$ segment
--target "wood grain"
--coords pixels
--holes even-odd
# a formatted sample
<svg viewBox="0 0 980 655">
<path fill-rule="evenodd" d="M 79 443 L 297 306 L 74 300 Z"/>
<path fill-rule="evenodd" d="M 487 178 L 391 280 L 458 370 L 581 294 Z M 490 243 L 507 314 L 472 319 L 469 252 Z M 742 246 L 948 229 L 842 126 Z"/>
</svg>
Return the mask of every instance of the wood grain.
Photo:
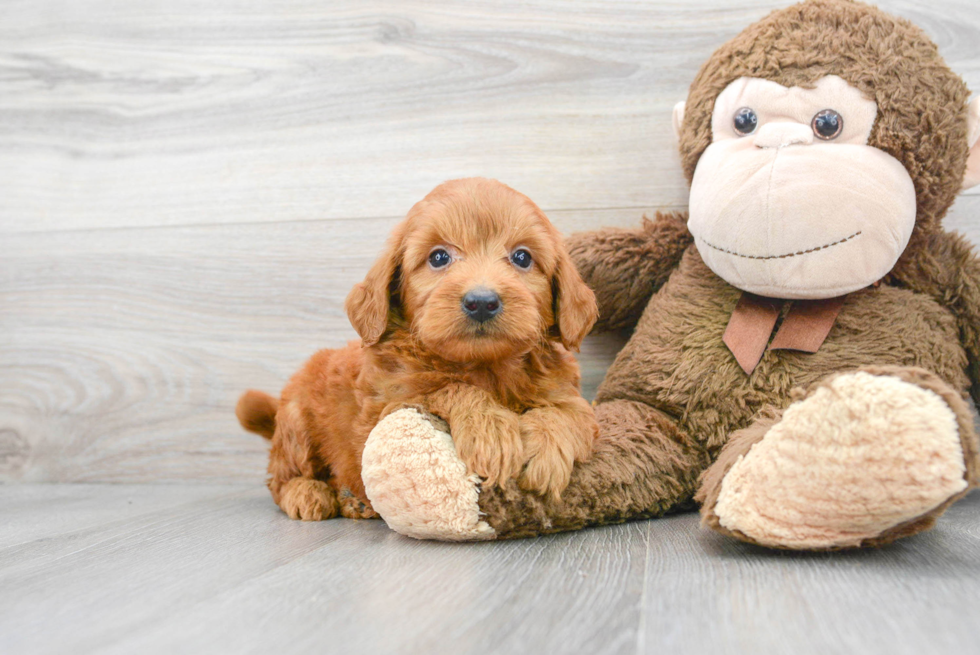
<svg viewBox="0 0 980 655">
<path fill-rule="evenodd" d="M 259 0 L 210 2 L 151 0 L 132 5 L 111 0 L 19 0 L 5 3 L 0 33 L 0 181 L 0 232 L 397 216 L 441 180 L 476 174 L 499 178 L 523 190 L 547 210 L 685 205 L 687 198 L 670 126 L 671 107 L 684 97 L 696 70 L 718 45 L 785 1 L 751 0 L 734 5 L 713 1 L 640 3 L 624 0 L 565 3 L 556 0 L 481 2 Z M 974 1 L 895 0 L 878 4 L 921 25 L 937 42 L 951 66 L 974 88 L 980 88 L 980 42 Z"/>
<path fill-rule="evenodd" d="M 268 492 L 259 486 L 231 493 L 214 489 L 194 500 L 74 531 L 62 537 L 45 538 L 0 550 L 3 563 L 0 578 L 1 649 L 4 653 L 73 651 L 90 652 L 164 614 L 198 602 L 229 586 L 242 583 L 350 532 L 355 526 L 346 520 L 323 524 L 323 529 L 310 529 L 310 524 L 292 521 L 268 503 Z M 129 493 L 127 488 L 116 485 L 102 486 L 107 493 L 92 493 L 94 507 L 110 496 Z M 43 498 L 50 486 L 34 488 L 35 497 Z M 166 497 L 171 490 L 157 487 L 156 494 Z"/>
<path fill-rule="evenodd" d="M 149 514 L 158 514 L 203 500 L 235 495 L 243 490 L 255 491 L 255 486 L 213 485 L 172 485 L 163 489 L 153 484 L 128 486 L 73 484 L 47 485 L 16 484 L 2 486 L 2 530 L 0 534 L 0 552 L 11 552 L 11 547 L 35 544 L 27 548 L 34 551 L 36 542 L 78 534 L 92 528 L 114 523 L 132 521 L 136 517 Z"/>
<path fill-rule="evenodd" d="M 379 521 L 332 520 L 318 523 L 289 521 L 261 489 L 210 487 L 191 494 L 186 486 L 148 485 L 0 485 L 0 508 L 24 503 L 25 490 L 38 514 L 61 514 L 67 493 L 79 495 L 72 505 L 75 527 L 52 522 L 50 532 L 34 531 L 24 543 L 0 548 L 0 652 L 9 653 L 386 653 L 693 653 L 864 653 L 871 654 L 977 653 L 975 617 L 980 596 L 980 494 L 955 504 L 934 530 L 882 549 L 830 554 L 777 553 L 742 544 L 702 530 L 693 514 L 520 541 L 463 545 L 416 541 L 394 534 Z M 105 509 L 123 500 L 134 501 L 114 519 Z"/>
<path fill-rule="evenodd" d="M 977 627 L 970 617 L 980 609 L 980 585 L 976 555 L 980 522 L 980 495 L 975 494 L 954 507 L 940 521 L 936 530 L 877 551 L 830 553 L 789 553 L 770 551 L 731 540 L 705 530 L 694 530 L 690 516 L 652 523 L 646 586 L 649 608 L 645 615 L 645 639 L 648 652 L 652 643 L 669 652 L 712 653 L 794 653 L 820 655 L 828 653 L 895 653 L 918 655 L 924 653 L 977 652 Z"/>
<path fill-rule="evenodd" d="M 150 0 L 135 5 L 108 0 L 19 0 L 4 3 L 0 17 L 0 481 L 231 481 L 259 483 L 266 460 L 264 441 L 240 431 L 230 410 L 246 386 L 275 392 L 316 348 L 339 346 L 354 335 L 341 309 L 345 293 L 366 271 L 392 224 L 439 180 L 470 174 L 498 176 L 536 199 L 565 233 L 609 225 L 635 225 L 644 212 L 685 205 L 686 194 L 670 126 L 670 110 L 712 49 L 781 2 L 754 0 L 733 8 L 716 0 L 685 3 L 585 2 L 311 2 Z M 898 1 L 881 5 L 922 25 L 968 84 L 980 89 L 980 21 L 970 0 L 942 3 Z M 582 356 L 584 393 L 590 398 L 624 338 L 610 335 L 586 341 Z M 961 197 L 946 221 L 980 243 L 980 194 Z"/>
<path fill-rule="evenodd" d="M 0 261 L 0 333 L 0 360 L 4 365 L 0 383 L 0 479 L 36 481 L 120 481 L 203 479 L 214 481 L 260 481 L 264 475 L 267 443 L 239 428 L 232 409 L 242 390 L 254 386 L 277 394 L 288 378 L 317 348 L 340 346 L 356 336 L 342 309 L 349 288 L 363 276 L 393 223 L 390 219 L 156 228 L 149 239 L 143 230 L 108 230 L 7 235 L 12 254 Z M 623 340 L 610 336 L 590 341 L 582 357 L 587 393 L 591 393 Z M 607 211 L 598 219 L 615 223 Z"/>
</svg>

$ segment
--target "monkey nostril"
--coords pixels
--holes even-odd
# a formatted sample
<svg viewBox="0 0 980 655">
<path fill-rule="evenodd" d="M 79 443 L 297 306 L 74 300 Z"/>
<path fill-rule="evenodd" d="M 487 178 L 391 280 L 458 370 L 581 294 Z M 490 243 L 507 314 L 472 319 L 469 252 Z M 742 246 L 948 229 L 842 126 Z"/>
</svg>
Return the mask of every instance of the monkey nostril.
<svg viewBox="0 0 980 655">
<path fill-rule="evenodd" d="M 501 308 L 501 304 L 499 296 L 492 290 L 480 287 L 472 290 L 467 293 L 462 300 L 462 306 L 464 311 L 468 316 L 471 319 L 482 323 L 492 318 L 500 312 Z"/>
</svg>

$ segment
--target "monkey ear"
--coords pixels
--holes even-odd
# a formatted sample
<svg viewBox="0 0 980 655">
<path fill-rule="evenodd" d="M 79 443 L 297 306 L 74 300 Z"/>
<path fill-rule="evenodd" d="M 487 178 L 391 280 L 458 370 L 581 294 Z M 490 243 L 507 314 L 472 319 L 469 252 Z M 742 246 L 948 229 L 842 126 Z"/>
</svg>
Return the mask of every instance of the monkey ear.
<svg viewBox="0 0 980 655">
<path fill-rule="evenodd" d="M 577 352 L 582 341 L 598 318 L 598 310 L 594 293 L 584 282 L 567 252 L 562 250 L 559 255 L 555 273 L 552 280 L 555 320 L 563 344 L 568 350 Z"/>
<path fill-rule="evenodd" d="M 673 107 L 672 122 L 673 128 L 675 135 L 679 140 L 681 132 L 683 124 L 684 114 L 686 103 L 685 101 L 680 101 Z"/>
<path fill-rule="evenodd" d="M 971 101 L 968 108 L 968 133 L 967 137 L 969 152 L 962 188 L 964 190 L 980 183 L 980 95 Z"/>
<path fill-rule="evenodd" d="M 390 310 L 392 287 L 395 282 L 401 256 L 403 237 L 406 231 L 403 222 L 391 235 L 384 251 L 368 272 L 363 282 L 356 284 L 347 297 L 345 303 L 345 310 L 353 327 L 361 337 L 364 344 L 369 346 L 378 342 L 387 328 Z"/>
</svg>

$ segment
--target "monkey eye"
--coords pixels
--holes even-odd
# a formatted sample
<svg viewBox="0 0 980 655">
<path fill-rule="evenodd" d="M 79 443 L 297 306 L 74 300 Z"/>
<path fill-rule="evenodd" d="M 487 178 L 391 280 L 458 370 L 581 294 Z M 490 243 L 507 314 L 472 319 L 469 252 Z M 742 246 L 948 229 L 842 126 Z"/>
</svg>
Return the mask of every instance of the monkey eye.
<svg viewBox="0 0 980 655">
<path fill-rule="evenodd" d="M 532 258 L 530 253 L 527 249 L 519 248 L 512 253 L 510 259 L 513 264 L 519 268 L 525 270 L 529 269 L 532 263 Z"/>
<path fill-rule="evenodd" d="M 843 128 L 843 118 L 837 111 L 830 109 L 826 109 L 817 113 L 812 120 L 811 126 L 815 135 L 822 140 L 831 140 L 839 136 Z"/>
<path fill-rule="evenodd" d="M 429 265 L 434 269 L 439 269 L 446 266 L 452 262 L 452 257 L 446 249 L 442 248 L 436 248 L 429 253 L 428 260 Z"/>
<path fill-rule="evenodd" d="M 758 123 L 758 117 L 754 110 L 748 107 L 743 107 L 736 112 L 733 121 L 733 126 L 736 132 L 741 135 L 747 135 L 754 132 Z"/>
</svg>

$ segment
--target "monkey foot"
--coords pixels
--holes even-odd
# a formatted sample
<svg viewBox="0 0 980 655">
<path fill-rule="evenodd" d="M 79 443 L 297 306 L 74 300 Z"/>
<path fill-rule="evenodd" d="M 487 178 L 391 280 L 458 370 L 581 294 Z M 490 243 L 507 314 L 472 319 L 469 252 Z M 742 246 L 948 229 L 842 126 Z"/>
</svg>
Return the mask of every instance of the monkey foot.
<svg viewBox="0 0 980 655">
<path fill-rule="evenodd" d="M 864 371 L 838 375 L 819 383 L 804 399 L 789 406 L 778 420 L 762 422 L 734 435 L 715 464 L 705 472 L 700 496 L 704 523 L 725 534 L 768 547 L 815 550 L 847 548 L 881 544 L 928 529 L 949 504 L 964 494 L 976 475 L 976 446 L 969 412 L 958 396 L 938 378 L 918 369 L 895 369 L 886 374 Z"/>
<path fill-rule="evenodd" d="M 492 540 L 496 532 L 481 518 L 478 504 L 479 477 L 467 473 L 466 467 L 457 455 L 452 439 L 446 430 L 437 428 L 434 422 L 446 424 L 411 407 L 393 412 L 382 419 L 369 435 L 362 457 L 362 477 L 368 497 L 374 509 L 394 531 L 413 538 L 455 541 Z"/>
</svg>

